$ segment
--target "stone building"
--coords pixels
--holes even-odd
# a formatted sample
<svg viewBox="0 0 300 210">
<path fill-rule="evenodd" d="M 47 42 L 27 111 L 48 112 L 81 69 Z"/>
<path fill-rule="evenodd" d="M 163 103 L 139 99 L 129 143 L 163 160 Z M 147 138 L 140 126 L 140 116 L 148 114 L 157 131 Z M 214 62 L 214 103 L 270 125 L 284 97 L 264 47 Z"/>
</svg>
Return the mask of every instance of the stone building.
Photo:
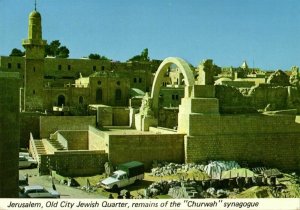
<svg viewBox="0 0 300 210">
<path fill-rule="evenodd" d="M 96 159 L 103 161 L 107 158 L 113 165 L 132 160 L 138 160 L 144 162 L 147 168 L 151 167 L 152 160 L 182 162 L 198 162 L 210 160 L 233 160 L 250 164 L 258 164 L 270 167 L 277 167 L 284 170 L 298 170 L 300 161 L 299 151 L 300 139 L 300 133 L 299 104 L 294 104 L 299 98 L 299 90 L 291 87 L 277 86 L 266 84 L 254 87 L 249 96 L 241 94 L 237 88 L 224 85 L 211 85 L 211 78 L 208 79 L 208 85 L 204 78 L 201 85 L 196 84 L 193 72 L 184 60 L 170 57 L 164 60 L 156 72 L 151 94 L 144 97 L 140 108 L 130 108 L 129 113 L 121 112 L 118 118 L 128 118 L 126 126 L 116 126 L 112 120 L 114 113 L 112 107 L 102 106 L 97 107 L 98 117 L 102 119 L 103 127 L 97 128 L 94 123 L 85 123 L 86 128 L 82 131 L 77 129 L 74 122 L 66 128 L 68 118 L 62 118 L 52 119 L 62 124 L 57 127 L 63 129 L 57 132 L 51 124 L 49 117 L 41 117 L 41 127 L 46 133 L 43 138 L 51 137 L 47 140 L 43 140 L 46 147 L 51 147 L 52 154 L 47 154 L 49 158 L 53 160 L 53 168 L 57 163 L 61 164 L 60 172 L 66 174 L 70 167 L 62 162 L 67 159 L 71 165 L 76 168 L 81 163 L 76 161 L 75 154 L 71 150 L 72 158 L 68 159 L 68 151 L 61 153 L 50 145 L 53 140 L 58 141 L 65 145 L 69 145 L 69 149 L 75 147 L 71 145 L 84 145 L 85 153 L 98 151 L 99 154 L 94 153 Z M 177 122 L 178 129 L 170 129 L 158 127 L 159 120 L 162 116 L 160 102 L 160 89 L 165 88 L 162 84 L 164 80 L 164 75 L 171 64 L 177 65 L 184 76 L 184 96 L 181 100 L 177 117 L 172 120 Z M 78 121 L 77 127 L 84 125 L 83 118 L 77 117 L 72 122 Z M 77 139 L 73 137 L 85 132 L 84 138 Z M 77 176 L 85 171 L 76 171 Z M 47 173 L 47 167 L 42 166 L 45 173 Z M 31 141 L 33 149 L 36 141 Z M 207 75 L 213 76 L 209 71 Z M 272 109 L 267 104 L 272 104 Z M 269 107 L 261 110 L 265 106 Z"/>
<path fill-rule="evenodd" d="M 18 168 L 19 136 L 19 91 L 20 81 L 19 74 L 17 73 L 0 72 L 0 120 L 0 185 L 0 198 L 7 198 L 18 197 Z"/>
<path fill-rule="evenodd" d="M 45 46 L 47 43 L 42 36 L 42 24 L 41 13 L 34 11 L 29 14 L 28 33 L 28 37 L 22 41 L 25 51 L 25 57 L 14 57 L 0 56 L 0 71 L 11 72 L 19 72 L 23 79 L 22 106 L 22 110 L 31 111 L 51 112 L 56 107 L 64 106 L 64 108 L 59 110 L 67 111 L 75 109 L 79 106 L 96 103 L 114 106 L 128 106 L 128 101 L 131 96 L 129 90 L 133 88 L 145 91 L 150 91 L 154 73 L 160 62 L 155 60 L 148 62 L 127 62 L 123 63 L 114 61 L 103 60 L 81 59 L 69 59 L 45 57 Z M 89 81 L 89 85 L 78 85 L 85 80 Z"/>
</svg>

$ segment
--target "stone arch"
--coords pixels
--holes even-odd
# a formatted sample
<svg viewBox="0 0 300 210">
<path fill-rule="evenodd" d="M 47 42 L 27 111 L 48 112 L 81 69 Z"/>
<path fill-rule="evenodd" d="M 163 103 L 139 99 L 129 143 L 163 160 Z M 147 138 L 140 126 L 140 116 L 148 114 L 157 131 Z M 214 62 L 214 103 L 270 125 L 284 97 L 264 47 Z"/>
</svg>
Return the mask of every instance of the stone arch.
<svg viewBox="0 0 300 210">
<path fill-rule="evenodd" d="M 168 57 L 161 63 L 155 75 L 152 87 L 151 97 L 152 99 L 152 107 L 153 111 L 157 114 L 158 109 L 159 93 L 162 81 L 163 81 L 164 74 L 168 71 L 168 69 L 172 64 L 176 65 L 183 75 L 184 79 L 184 84 L 187 86 L 193 86 L 195 82 L 193 73 L 188 63 L 184 60 L 180 58 L 176 57 Z"/>
</svg>

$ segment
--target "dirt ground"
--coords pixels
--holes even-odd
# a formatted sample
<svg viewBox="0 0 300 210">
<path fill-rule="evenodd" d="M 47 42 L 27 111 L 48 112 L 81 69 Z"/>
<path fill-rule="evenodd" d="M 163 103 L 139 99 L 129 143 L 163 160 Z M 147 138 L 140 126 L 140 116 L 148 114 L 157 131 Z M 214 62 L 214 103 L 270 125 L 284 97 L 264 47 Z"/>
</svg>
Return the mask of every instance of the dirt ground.
<svg viewBox="0 0 300 210">
<path fill-rule="evenodd" d="M 61 198 L 108 198 L 109 194 L 112 194 L 114 198 L 117 198 L 118 192 L 109 192 L 100 187 L 99 184 L 100 180 L 104 179 L 105 177 L 101 175 L 95 175 L 97 176 L 85 177 L 79 177 L 75 178 L 76 182 L 81 186 L 77 187 L 70 187 L 58 181 L 64 178 L 62 176 L 54 181 L 57 191 L 61 194 Z M 194 179 L 198 179 L 202 180 L 207 178 L 204 173 L 196 172 L 198 173 L 193 172 L 188 174 L 178 174 L 169 176 L 159 177 L 151 176 L 150 173 L 145 173 L 145 177 L 143 181 L 141 181 L 136 184 L 126 187 L 126 188 L 134 198 L 138 198 L 140 195 L 144 195 L 144 189 L 154 182 L 162 180 L 178 180 L 184 176 L 184 179 Z M 230 195 L 229 198 L 269 198 L 274 197 L 274 193 L 271 193 L 271 187 L 267 186 L 254 186 L 237 194 Z M 38 176 L 38 169 L 23 169 L 18 171 L 20 175 L 28 175 L 28 180 L 30 185 L 41 185 L 48 189 L 52 189 L 52 178 L 49 176 Z M 300 197 L 300 189 L 299 184 L 293 183 L 290 175 L 285 174 L 283 178 L 278 179 L 277 182 L 286 186 L 283 194 L 277 195 L 280 197 L 290 197 L 294 198 Z M 167 195 L 160 195 L 155 198 L 171 198 Z M 90 185 L 90 189 L 86 190 L 87 183 Z"/>
<path fill-rule="evenodd" d="M 105 198 L 104 196 L 97 193 L 87 192 L 83 190 L 76 188 L 66 186 L 68 185 L 61 184 L 56 180 L 54 181 L 56 189 L 61 195 L 61 198 Z M 36 169 L 25 169 L 19 170 L 19 174 L 22 175 L 28 175 L 28 179 L 29 185 L 41 185 L 45 187 L 47 189 L 52 189 L 52 180 L 50 176 L 39 176 L 38 173 L 38 169 L 34 168 Z"/>
</svg>

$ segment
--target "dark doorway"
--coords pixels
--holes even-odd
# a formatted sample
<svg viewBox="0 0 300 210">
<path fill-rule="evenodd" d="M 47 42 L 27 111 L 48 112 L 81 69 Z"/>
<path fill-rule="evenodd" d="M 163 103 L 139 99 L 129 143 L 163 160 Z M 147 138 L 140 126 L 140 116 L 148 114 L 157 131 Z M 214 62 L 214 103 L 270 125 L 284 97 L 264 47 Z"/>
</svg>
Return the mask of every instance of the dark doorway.
<svg viewBox="0 0 300 210">
<path fill-rule="evenodd" d="M 122 98 L 122 93 L 120 89 L 116 89 L 115 95 L 115 99 L 116 101 L 120 101 Z"/>
<path fill-rule="evenodd" d="M 96 91 L 96 103 L 101 103 L 102 101 L 102 89 L 100 88 L 99 87 Z"/>
<path fill-rule="evenodd" d="M 65 105 L 65 96 L 63 95 L 59 95 L 58 97 L 58 101 L 57 105 L 60 106 Z"/>
<path fill-rule="evenodd" d="M 79 99 L 79 104 L 83 104 L 83 96 L 80 96 Z"/>
</svg>

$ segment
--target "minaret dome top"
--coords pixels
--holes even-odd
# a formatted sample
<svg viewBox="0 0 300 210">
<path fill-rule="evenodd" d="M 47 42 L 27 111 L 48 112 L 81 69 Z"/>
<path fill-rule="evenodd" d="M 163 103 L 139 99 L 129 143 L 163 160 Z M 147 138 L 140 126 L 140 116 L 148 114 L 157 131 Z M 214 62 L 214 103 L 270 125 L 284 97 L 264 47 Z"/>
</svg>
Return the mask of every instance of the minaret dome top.
<svg viewBox="0 0 300 210">
<path fill-rule="evenodd" d="M 35 10 L 31 12 L 29 16 L 29 18 L 41 18 L 41 14 Z"/>
</svg>

